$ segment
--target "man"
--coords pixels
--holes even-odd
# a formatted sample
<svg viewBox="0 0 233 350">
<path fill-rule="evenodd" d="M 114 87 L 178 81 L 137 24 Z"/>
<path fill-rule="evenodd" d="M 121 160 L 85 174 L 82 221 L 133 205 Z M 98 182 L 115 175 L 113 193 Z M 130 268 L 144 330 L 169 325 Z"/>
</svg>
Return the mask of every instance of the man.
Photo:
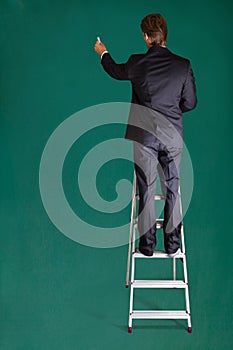
<svg viewBox="0 0 233 350">
<path fill-rule="evenodd" d="M 164 209 L 164 221 L 163 225 L 165 250 L 172 258 L 180 252 L 180 234 L 182 217 L 181 217 L 179 201 L 180 166 L 182 151 L 182 138 L 183 132 L 182 113 L 194 109 L 197 103 L 195 81 L 189 60 L 174 54 L 166 48 L 167 34 L 167 25 L 163 16 L 159 14 L 149 14 L 141 21 L 141 28 L 148 50 L 145 54 L 131 55 L 125 64 L 116 64 L 104 44 L 97 40 L 94 49 L 101 57 L 101 63 L 106 72 L 112 77 L 119 80 L 130 80 L 132 85 L 132 103 L 125 138 L 134 141 L 134 159 L 139 195 L 139 210 L 138 225 L 140 236 L 139 251 L 146 256 L 152 256 L 156 243 L 156 222 L 154 206 L 154 197 L 159 164 L 162 170 L 161 178 L 163 186 L 166 190 L 166 197 Z"/>
</svg>

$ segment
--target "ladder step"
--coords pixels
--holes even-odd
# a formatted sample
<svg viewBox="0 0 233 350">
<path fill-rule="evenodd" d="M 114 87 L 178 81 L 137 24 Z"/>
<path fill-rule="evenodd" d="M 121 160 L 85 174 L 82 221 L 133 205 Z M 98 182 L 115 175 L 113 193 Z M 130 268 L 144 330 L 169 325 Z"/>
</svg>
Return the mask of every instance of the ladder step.
<svg viewBox="0 0 233 350">
<path fill-rule="evenodd" d="M 165 196 L 158 194 L 156 194 L 154 198 L 156 200 L 164 200 L 165 198 Z"/>
<path fill-rule="evenodd" d="M 146 256 L 143 254 L 139 252 L 137 252 L 133 253 L 133 257 L 136 258 L 168 258 L 172 259 L 168 256 L 168 254 L 163 251 L 155 251 L 152 256 Z M 180 252 L 182 253 L 176 255 L 174 258 L 184 258 L 184 253 Z"/>
<path fill-rule="evenodd" d="M 156 194 L 154 198 L 154 200 L 164 200 L 165 198 L 166 197 L 161 194 Z M 136 198 L 138 200 L 139 200 L 139 196 L 137 193 Z"/>
<path fill-rule="evenodd" d="M 180 280 L 135 280 L 132 284 L 134 288 L 186 288 L 187 286 L 187 285 L 184 281 Z"/>
<path fill-rule="evenodd" d="M 159 228 L 157 229 L 162 228 L 163 228 L 163 225 L 164 219 L 157 219 L 156 222 L 156 228 Z"/>
<path fill-rule="evenodd" d="M 185 311 L 182 310 L 178 311 L 170 311 L 158 310 L 160 311 L 152 310 L 144 310 L 146 311 L 140 310 L 133 310 L 133 311 L 131 315 L 133 319 L 187 319 L 189 318 L 189 314 Z"/>
<path fill-rule="evenodd" d="M 158 229 L 163 228 L 163 225 L 164 219 L 156 219 L 156 228 Z M 138 220 L 137 217 L 134 221 L 134 226 L 137 227 Z"/>
</svg>

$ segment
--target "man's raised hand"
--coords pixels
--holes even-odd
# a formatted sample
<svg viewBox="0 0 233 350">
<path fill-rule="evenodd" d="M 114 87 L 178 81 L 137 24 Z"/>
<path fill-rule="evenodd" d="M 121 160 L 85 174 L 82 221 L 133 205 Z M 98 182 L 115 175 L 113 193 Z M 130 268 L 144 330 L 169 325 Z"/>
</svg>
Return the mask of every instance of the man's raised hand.
<svg viewBox="0 0 233 350">
<path fill-rule="evenodd" d="M 97 54 L 101 55 L 104 51 L 108 51 L 107 50 L 105 46 L 102 42 L 97 39 L 97 40 L 94 46 L 94 50 L 95 50 Z"/>
</svg>

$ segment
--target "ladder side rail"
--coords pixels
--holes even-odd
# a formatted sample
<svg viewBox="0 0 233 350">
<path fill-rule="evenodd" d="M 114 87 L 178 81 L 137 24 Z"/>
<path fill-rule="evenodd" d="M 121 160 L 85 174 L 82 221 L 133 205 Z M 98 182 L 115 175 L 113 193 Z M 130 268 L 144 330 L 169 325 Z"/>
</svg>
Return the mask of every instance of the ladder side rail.
<svg viewBox="0 0 233 350">
<path fill-rule="evenodd" d="M 130 232 L 129 236 L 128 253 L 127 261 L 126 280 L 126 288 L 128 288 L 129 280 L 130 264 L 131 260 L 132 246 L 133 237 L 134 223 L 134 219 L 136 211 L 135 206 L 136 208 L 136 184 L 135 173 L 134 171 L 134 176 L 132 192 L 132 201 L 130 223 Z"/>
<path fill-rule="evenodd" d="M 136 174 L 134 174 L 134 185 L 135 183 L 134 190 L 134 199 L 133 214 L 133 227 L 132 244 L 132 253 L 135 253 L 135 249 L 136 233 L 136 229 L 137 225 L 136 221 L 137 213 L 137 189 Z"/>
<path fill-rule="evenodd" d="M 184 254 L 183 261 L 184 280 L 185 284 L 186 282 L 187 288 L 185 288 L 185 293 L 186 307 L 186 311 L 188 315 L 188 331 L 190 332 L 192 331 L 191 320 L 191 314 L 190 305 L 189 292 L 188 277 L 187 270 L 186 253 L 184 236 L 184 232 L 183 213 L 182 206 L 181 195 L 180 186 L 179 189 L 179 197 L 181 216 L 182 220 L 181 225 L 181 234 L 182 246 L 182 250 Z"/>
<path fill-rule="evenodd" d="M 133 214 L 131 219 L 132 221 L 132 240 L 131 245 L 132 243 L 131 256 L 131 274 L 130 293 L 130 301 L 129 312 L 128 331 L 131 332 L 132 330 L 133 308 L 134 288 L 133 284 L 134 280 L 135 268 L 135 255 L 134 257 L 135 250 L 136 230 L 136 226 L 135 222 L 136 216 L 136 202 L 137 204 L 136 195 L 136 175 L 134 172 L 134 187 L 133 185 L 134 200 L 132 208 L 132 214 Z"/>
<path fill-rule="evenodd" d="M 129 320 L 128 327 L 129 330 L 132 329 L 132 321 L 133 315 L 132 317 L 133 311 L 133 306 L 134 290 L 133 281 L 134 283 L 135 267 L 135 258 L 134 254 L 135 250 L 136 227 L 134 224 L 133 229 L 133 240 L 132 244 L 133 248 L 132 254 L 131 271 L 131 275 L 130 292 L 130 298 L 129 315 Z"/>
<path fill-rule="evenodd" d="M 176 280 L 176 258 L 173 258 L 173 280 Z"/>
<path fill-rule="evenodd" d="M 185 247 L 184 235 L 183 222 L 183 212 L 182 208 L 181 193 L 180 186 L 179 188 L 179 192 L 178 190 L 179 196 L 179 204 L 180 208 L 181 220 L 181 239 L 182 247 L 182 251 L 185 255 L 186 252 Z"/>
<path fill-rule="evenodd" d="M 188 284 L 187 268 L 186 257 L 185 243 L 184 236 L 184 232 L 183 215 L 182 208 L 181 195 L 180 186 L 179 188 L 179 194 L 180 210 L 182 219 L 181 224 L 181 233 L 182 247 L 182 251 L 184 254 L 183 260 L 184 276 L 184 282 Z"/>
<path fill-rule="evenodd" d="M 187 288 L 185 290 L 186 307 L 186 310 L 189 315 L 190 315 L 190 306 L 189 293 L 188 282 L 187 265 L 186 258 L 186 254 L 184 254 L 183 261 L 184 278 L 184 282 L 187 284 Z M 189 325 L 187 326 L 191 327 L 191 325 L 190 316 L 188 320 Z M 183 224 L 181 229 L 183 234 L 184 237 L 184 231 Z"/>
</svg>

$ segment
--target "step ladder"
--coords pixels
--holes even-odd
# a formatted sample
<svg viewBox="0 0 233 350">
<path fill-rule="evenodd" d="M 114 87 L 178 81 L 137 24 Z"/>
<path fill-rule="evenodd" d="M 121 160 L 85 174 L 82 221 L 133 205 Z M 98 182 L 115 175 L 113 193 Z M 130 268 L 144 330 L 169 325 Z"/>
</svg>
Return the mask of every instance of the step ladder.
<svg viewBox="0 0 233 350">
<path fill-rule="evenodd" d="M 168 256 L 168 254 L 162 251 L 155 251 L 151 257 L 147 257 L 136 250 L 135 246 L 137 222 L 137 202 L 139 198 L 136 191 L 136 176 L 134 173 L 134 178 L 132 194 L 132 201 L 131 216 L 127 264 L 126 281 L 126 289 L 129 285 L 129 280 L 130 268 L 131 266 L 130 295 L 129 315 L 128 328 L 128 332 L 132 334 L 132 323 L 133 319 L 187 319 L 188 327 L 188 332 L 192 333 L 188 283 L 187 269 L 185 248 L 184 235 L 184 228 L 182 222 L 181 229 L 181 252 L 172 258 Z M 135 288 L 171 288 L 178 289 L 176 288 L 184 289 L 185 293 L 186 310 L 136 310 L 133 308 L 134 296 L 134 292 Z M 169 280 L 135 280 L 135 265 L 137 259 L 153 259 L 171 259 L 173 263 L 173 279 Z M 182 261 L 183 269 L 183 280 L 177 280 L 176 275 L 176 262 L 178 258 Z M 159 229 L 163 227 L 163 219 L 156 219 L 156 228 Z M 155 200 L 163 200 L 166 198 L 162 195 L 155 195 Z M 182 209 L 181 198 L 180 200 L 181 216 L 182 214 Z"/>
</svg>

